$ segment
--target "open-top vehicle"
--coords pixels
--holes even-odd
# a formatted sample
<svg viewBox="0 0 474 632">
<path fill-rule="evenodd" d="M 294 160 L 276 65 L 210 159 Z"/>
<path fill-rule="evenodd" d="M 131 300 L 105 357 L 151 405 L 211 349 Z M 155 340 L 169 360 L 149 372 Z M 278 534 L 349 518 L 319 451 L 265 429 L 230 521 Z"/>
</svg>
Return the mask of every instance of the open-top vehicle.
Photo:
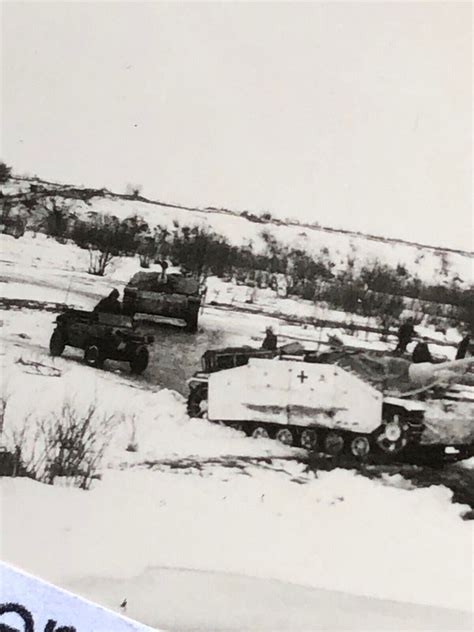
<svg viewBox="0 0 474 632">
<path fill-rule="evenodd" d="M 153 337 L 140 335 L 134 330 L 132 321 L 130 317 L 120 315 L 72 309 L 68 309 L 56 318 L 56 327 L 50 339 L 49 348 L 52 356 L 61 356 L 66 346 L 84 349 L 84 361 L 89 365 L 101 368 L 107 359 L 128 362 L 133 373 L 140 374 L 147 368 L 149 360 L 149 354 L 147 346 L 153 342 Z"/>
</svg>

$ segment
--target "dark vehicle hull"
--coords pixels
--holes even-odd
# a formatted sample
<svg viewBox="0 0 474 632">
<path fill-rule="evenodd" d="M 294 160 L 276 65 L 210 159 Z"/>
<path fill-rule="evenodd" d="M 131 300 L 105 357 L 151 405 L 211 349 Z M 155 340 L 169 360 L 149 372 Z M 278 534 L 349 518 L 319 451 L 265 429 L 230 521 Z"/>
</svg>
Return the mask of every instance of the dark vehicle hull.
<svg viewBox="0 0 474 632">
<path fill-rule="evenodd" d="M 124 291 L 123 307 L 124 313 L 129 315 L 133 315 L 137 313 L 155 315 L 184 321 L 189 331 L 196 331 L 198 325 L 199 313 L 201 302 L 199 298 L 192 298 L 176 294 L 170 294 L 157 292 L 143 291 L 127 288 Z"/>
<path fill-rule="evenodd" d="M 124 290 L 123 307 L 124 313 L 131 315 L 139 313 L 183 321 L 189 331 L 197 331 L 201 300 L 197 281 L 191 278 L 171 276 L 165 279 L 156 273 L 151 272 L 147 273 L 141 272 L 134 275 Z"/>
<path fill-rule="evenodd" d="M 154 339 L 150 336 L 145 337 L 137 334 L 128 324 L 131 320 L 122 316 L 77 310 L 68 310 L 57 317 L 56 326 L 50 340 L 50 353 L 54 356 L 60 356 L 66 346 L 83 349 L 85 362 L 91 366 L 102 367 L 104 362 L 108 359 L 130 363 L 131 370 L 135 373 L 142 373 L 148 365 L 149 356 L 147 347 Z"/>
</svg>

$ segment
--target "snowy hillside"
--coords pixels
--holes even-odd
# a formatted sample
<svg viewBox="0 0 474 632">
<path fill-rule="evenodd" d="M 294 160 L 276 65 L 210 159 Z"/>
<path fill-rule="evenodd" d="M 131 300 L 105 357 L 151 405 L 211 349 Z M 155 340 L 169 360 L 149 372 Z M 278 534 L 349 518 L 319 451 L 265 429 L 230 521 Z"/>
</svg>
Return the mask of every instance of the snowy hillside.
<svg viewBox="0 0 474 632">
<path fill-rule="evenodd" d="M 256 252 L 263 250 L 262 230 L 267 229 L 282 244 L 304 250 L 315 255 L 320 254 L 323 249 L 327 249 L 329 259 L 335 266 L 335 270 L 346 267 L 348 258 L 354 258 L 356 265 L 377 260 L 394 267 L 401 263 L 413 275 L 417 275 L 421 280 L 434 283 L 439 282 L 444 278 L 457 276 L 466 284 L 471 284 L 474 254 L 380 237 L 366 235 L 314 225 L 305 225 L 290 221 L 275 220 L 253 221 L 239 214 L 228 210 L 190 207 L 152 201 L 142 197 L 119 195 L 103 190 L 95 192 L 85 189 L 87 201 L 77 200 L 79 188 L 69 197 L 74 211 L 80 214 L 93 211 L 117 216 L 120 220 L 137 213 L 153 228 L 158 225 L 170 229 L 175 221 L 183 225 L 204 225 L 227 238 L 233 245 L 242 246 L 251 242 Z M 73 188 L 66 185 L 43 183 L 39 180 L 15 179 L 1 187 L 4 195 L 13 196 L 30 191 L 30 186 L 46 190 L 50 194 L 58 193 L 68 199 L 68 191 Z"/>
</svg>

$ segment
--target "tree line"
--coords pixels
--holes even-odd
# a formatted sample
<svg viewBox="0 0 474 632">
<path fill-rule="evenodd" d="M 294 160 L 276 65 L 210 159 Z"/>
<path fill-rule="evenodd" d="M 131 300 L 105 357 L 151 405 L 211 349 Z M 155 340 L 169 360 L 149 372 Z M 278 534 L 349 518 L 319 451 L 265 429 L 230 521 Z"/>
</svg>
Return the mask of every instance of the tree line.
<svg viewBox="0 0 474 632">
<path fill-rule="evenodd" d="M 170 228 L 159 225 L 151 228 L 143 218 L 136 214 L 121 220 L 115 216 L 91 211 L 87 215 L 77 216 L 66 199 L 52 196 L 36 202 L 41 206 L 35 228 L 62 242 L 70 240 L 89 253 L 89 273 L 103 276 L 115 256 L 139 256 L 141 267 L 146 268 L 152 263 L 168 260 L 203 280 L 212 275 L 246 285 L 279 289 L 284 284 L 283 295 L 298 297 L 313 301 L 323 301 L 335 308 L 354 313 L 378 316 L 382 321 L 398 318 L 404 308 L 404 297 L 455 306 L 463 320 L 471 322 L 474 314 L 473 288 L 463 289 L 456 278 L 449 279 L 449 266 L 447 261 L 442 262 L 444 283 L 427 284 L 411 274 L 404 265 L 400 264 L 393 268 L 377 260 L 361 263 L 354 252 L 348 255 L 344 266 L 337 269 L 326 247 L 316 254 L 279 242 L 268 228 L 263 228 L 260 235 L 265 248 L 257 250 L 251 240 L 240 246 L 234 245 L 224 236 L 203 225 L 180 225 L 176 220 Z"/>
</svg>

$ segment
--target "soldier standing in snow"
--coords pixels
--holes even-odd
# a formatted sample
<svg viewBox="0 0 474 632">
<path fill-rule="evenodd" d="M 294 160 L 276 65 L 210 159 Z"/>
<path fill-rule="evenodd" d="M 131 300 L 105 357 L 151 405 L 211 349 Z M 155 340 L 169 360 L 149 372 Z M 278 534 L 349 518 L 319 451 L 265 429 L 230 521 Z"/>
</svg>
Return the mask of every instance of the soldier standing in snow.
<svg viewBox="0 0 474 632">
<path fill-rule="evenodd" d="M 457 351 L 455 358 L 456 360 L 459 359 L 464 359 L 469 350 L 470 346 L 470 341 L 471 339 L 469 334 L 467 334 L 461 341 L 458 346 Z"/>
<path fill-rule="evenodd" d="M 413 324 L 413 319 L 409 318 L 406 322 L 401 325 L 399 329 L 398 336 L 399 341 L 395 351 L 406 352 L 406 348 L 408 344 L 412 341 L 413 335 L 415 334 L 415 330 Z"/>
<path fill-rule="evenodd" d="M 274 333 L 272 327 L 268 327 L 266 330 L 266 336 L 262 344 L 262 349 L 269 350 L 273 351 L 277 349 L 277 337 Z"/>
<path fill-rule="evenodd" d="M 161 280 L 166 282 L 167 274 L 166 272 L 168 267 L 168 262 L 164 259 L 159 261 L 162 271 L 161 272 Z"/>
<path fill-rule="evenodd" d="M 413 363 L 433 362 L 433 359 L 429 350 L 426 337 L 422 339 L 424 340 L 417 343 L 412 355 L 412 359 Z"/>
</svg>

